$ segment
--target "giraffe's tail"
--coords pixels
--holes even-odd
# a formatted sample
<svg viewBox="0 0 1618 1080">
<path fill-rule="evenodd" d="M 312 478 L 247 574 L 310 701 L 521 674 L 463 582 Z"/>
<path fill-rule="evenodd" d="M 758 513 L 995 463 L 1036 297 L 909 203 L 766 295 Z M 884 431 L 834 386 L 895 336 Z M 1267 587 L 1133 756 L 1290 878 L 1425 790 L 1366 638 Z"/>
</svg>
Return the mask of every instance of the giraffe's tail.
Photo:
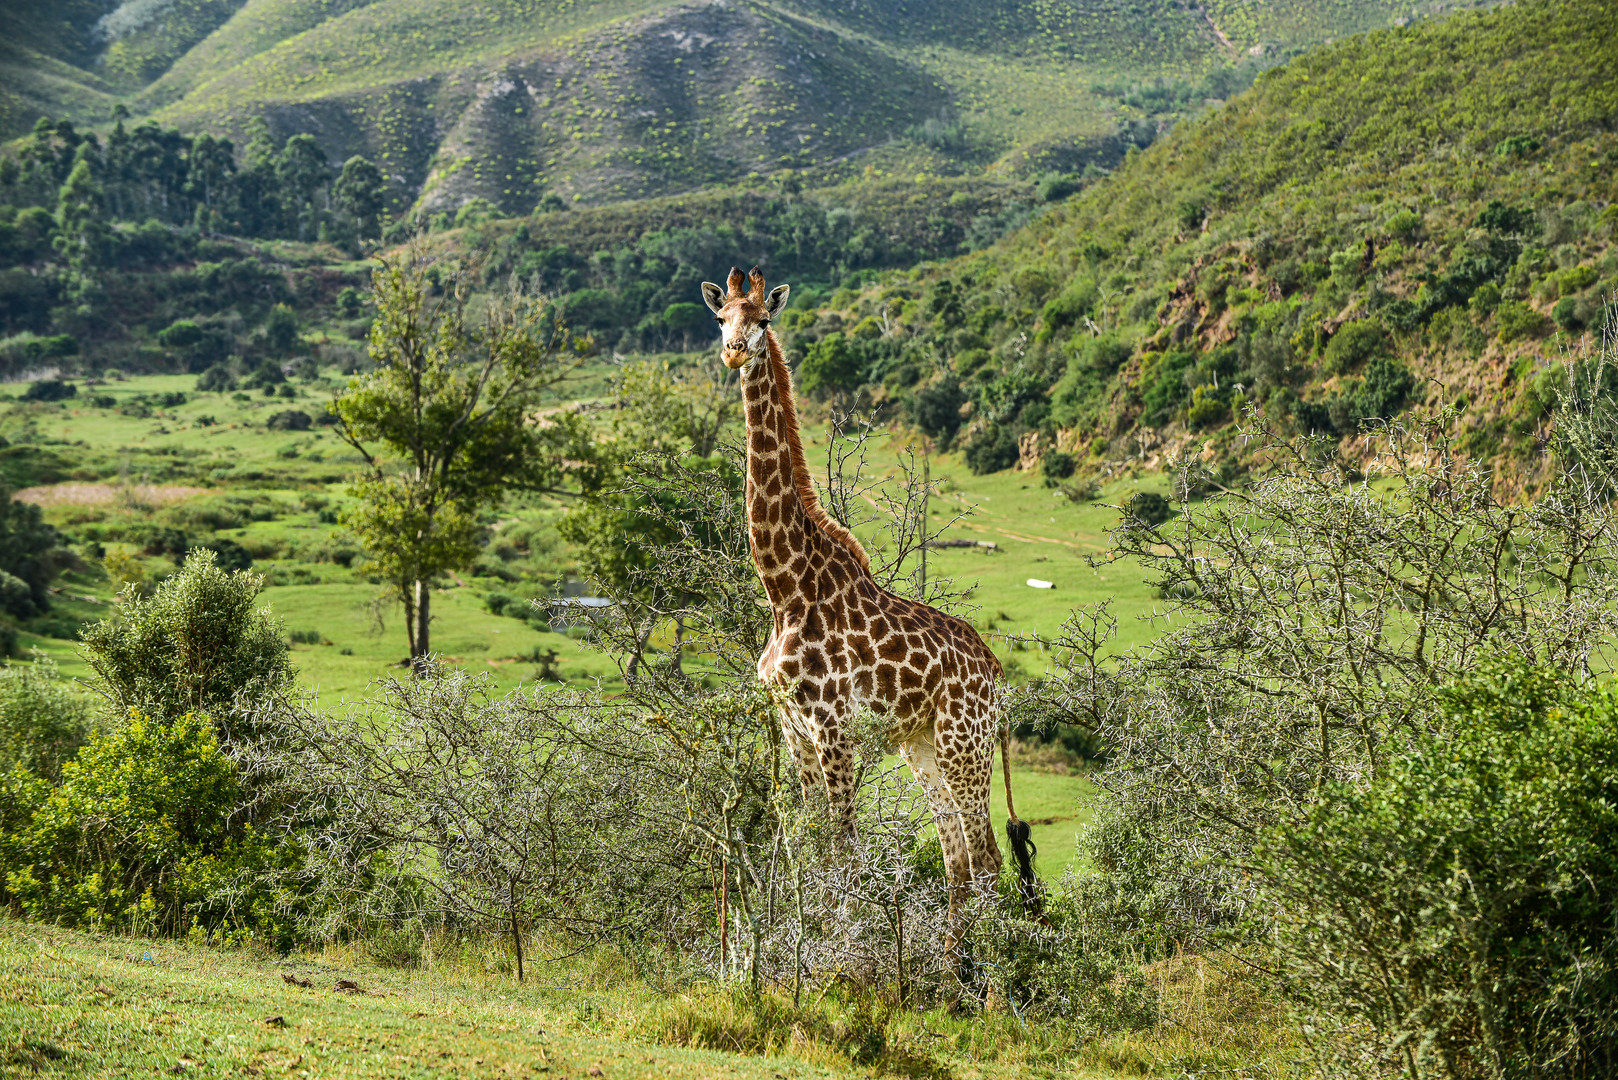
<svg viewBox="0 0 1618 1080">
<path fill-rule="evenodd" d="M 1003 724 L 1000 733 L 1002 767 L 1008 816 L 1006 830 L 1016 863 L 1025 912 L 1028 917 L 1038 919 L 1042 913 L 1042 897 L 1033 867 L 1033 860 L 1038 850 L 1031 840 L 1030 825 L 1017 817 L 1013 805 L 1009 747 L 1010 741 L 1010 724 Z"/>
</svg>

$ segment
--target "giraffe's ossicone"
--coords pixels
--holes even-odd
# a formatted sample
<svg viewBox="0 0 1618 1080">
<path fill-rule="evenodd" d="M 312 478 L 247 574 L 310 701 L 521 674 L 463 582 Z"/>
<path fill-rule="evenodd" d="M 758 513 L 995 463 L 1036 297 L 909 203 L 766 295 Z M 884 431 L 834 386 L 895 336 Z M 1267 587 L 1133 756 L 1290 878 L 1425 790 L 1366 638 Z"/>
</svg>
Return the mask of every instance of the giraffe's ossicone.
<svg viewBox="0 0 1618 1080">
<path fill-rule="evenodd" d="M 849 730 L 852 719 L 867 708 L 889 722 L 891 739 L 927 794 L 942 847 L 951 896 L 950 949 L 955 947 L 970 892 L 991 888 L 1003 862 L 988 816 L 994 750 L 1009 741 L 998 710 L 1002 667 L 975 629 L 965 621 L 879 587 L 860 542 L 821 508 L 800 441 L 790 372 L 770 323 L 788 301 L 785 284 L 766 294 L 764 275 L 755 267 L 747 277 L 732 267 L 725 288 L 704 282 L 703 297 L 722 329 L 722 361 L 740 372 L 747 428 L 746 505 L 751 551 L 773 615 L 773 633 L 758 663 L 759 677 L 781 700 L 782 727 L 807 793 L 823 788 L 835 818 L 850 837 L 854 833 L 856 754 Z M 1013 812 L 1008 758 L 1003 763 L 1011 840 L 1027 906 L 1038 907 L 1027 828 Z"/>
</svg>

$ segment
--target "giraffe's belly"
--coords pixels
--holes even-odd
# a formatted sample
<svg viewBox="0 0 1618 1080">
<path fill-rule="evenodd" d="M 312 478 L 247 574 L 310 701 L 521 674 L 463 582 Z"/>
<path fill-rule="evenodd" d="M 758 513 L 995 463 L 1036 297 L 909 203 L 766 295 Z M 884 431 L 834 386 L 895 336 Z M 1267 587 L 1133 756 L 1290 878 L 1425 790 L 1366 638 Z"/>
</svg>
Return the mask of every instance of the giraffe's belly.
<svg viewBox="0 0 1618 1080">
<path fill-rule="evenodd" d="M 939 652 L 884 656 L 867 642 L 842 638 L 810 639 L 790 628 L 772 637 L 757 665 L 761 682 L 783 693 L 786 711 L 804 716 L 806 725 L 815 726 L 810 717 L 819 714 L 847 717 L 866 708 L 891 719 L 897 735 L 931 718 L 945 675 Z"/>
</svg>

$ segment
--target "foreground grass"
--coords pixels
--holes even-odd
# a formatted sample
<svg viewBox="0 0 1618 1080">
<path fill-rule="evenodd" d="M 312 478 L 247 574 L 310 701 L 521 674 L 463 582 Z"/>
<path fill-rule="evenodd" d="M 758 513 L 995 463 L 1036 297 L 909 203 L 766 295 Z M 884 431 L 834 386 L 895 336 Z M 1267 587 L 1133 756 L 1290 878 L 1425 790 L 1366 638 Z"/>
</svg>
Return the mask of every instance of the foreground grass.
<svg viewBox="0 0 1618 1080">
<path fill-rule="evenodd" d="M 0 936 L 0 1076 L 118 1077 L 138 1075 L 368 1077 L 472 1076 L 793 1078 L 888 1075 L 946 1078 L 1173 1076 L 1280 1076 L 1291 1044 L 1272 1004 L 1240 976 L 1197 957 L 1148 968 L 1163 1003 L 1164 1019 L 1148 1031 L 1089 1036 L 1057 1023 L 1025 1022 L 1007 1011 L 970 1015 L 892 1010 L 871 999 L 847 1004 L 825 994 L 799 1008 L 774 995 L 757 1002 L 708 986 L 660 994 L 607 954 L 532 968 L 527 984 L 516 985 L 499 946 L 457 946 L 411 970 L 380 967 L 345 949 L 275 958 L 184 943 L 92 935 L 3 920 Z M 337 991 L 340 978 L 357 989 Z"/>
<path fill-rule="evenodd" d="M 754 1059 L 718 1052 L 654 1047 L 593 1034 L 582 1019 L 592 1015 L 585 996 L 565 987 L 518 986 L 510 979 L 383 970 L 339 956 L 301 956 L 282 961 L 167 942 L 99 937 L 16 923 L 0 923 L 0 1074 L 111 1077 L 158 1073 L 203 1076 L 403 1077 L 479 1075 L 648 1077 L 756 1077 L 836 1075 L 787 1059 Z M 353 981 L 360 990 L 346 993 L 333 990 L 339 978 Z M 311 982 L 308 988 L 286 981 L 284 976 Z"/>
</svg>

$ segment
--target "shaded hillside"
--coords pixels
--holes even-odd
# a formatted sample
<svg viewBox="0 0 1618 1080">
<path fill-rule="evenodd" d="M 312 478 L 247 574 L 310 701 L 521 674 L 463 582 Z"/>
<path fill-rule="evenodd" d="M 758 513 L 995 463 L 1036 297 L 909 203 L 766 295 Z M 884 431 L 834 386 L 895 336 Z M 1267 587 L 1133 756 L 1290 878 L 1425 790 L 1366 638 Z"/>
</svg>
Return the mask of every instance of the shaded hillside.
<svg viewBox="0 0 1618 1080">
<path fill-rule="evenodd" d="M 0 138 L 9 138 L 29 130 L 41 115 L 104 118 L 114 102 L 113 88 L 92 72 L 97 52 L 91 29 L 115 5 L 104 0 L 65 0 L 59 4 L 45 0 L 11 0 L 0 8 Z"/>
<path fill-rule="evenodd" d="M 1529 3 L 1369 35 L 1306 54 L 1215 113 L 1180 128 L 1107 179 L 981 254 L 886 282 L 837 312 L 799 314 L 794 339 L 809 368 L 849 372 L 938 436 L 955 439 L 980 470 L 1025 465 L 1056 444 L 1094 459 L 1094 466 L 1161 459 L 1163 450 L 1211 440 L 1210 456 L 1230 453 L 1231 419 L 1252 402 L 1293 428 L 1353 436 L 1363 418 L 1393 415 L 1413 403 L 1457 404 L 1469 414 L 1472 453 L 1504 457 L 1521 476 L 1540 468 L 1538 431 L 1559 374 L 1558 349 L 1600 324 L 1600 296 L 1617 291 L 1618 41 L 1613 0 Z"/>
</svg>

